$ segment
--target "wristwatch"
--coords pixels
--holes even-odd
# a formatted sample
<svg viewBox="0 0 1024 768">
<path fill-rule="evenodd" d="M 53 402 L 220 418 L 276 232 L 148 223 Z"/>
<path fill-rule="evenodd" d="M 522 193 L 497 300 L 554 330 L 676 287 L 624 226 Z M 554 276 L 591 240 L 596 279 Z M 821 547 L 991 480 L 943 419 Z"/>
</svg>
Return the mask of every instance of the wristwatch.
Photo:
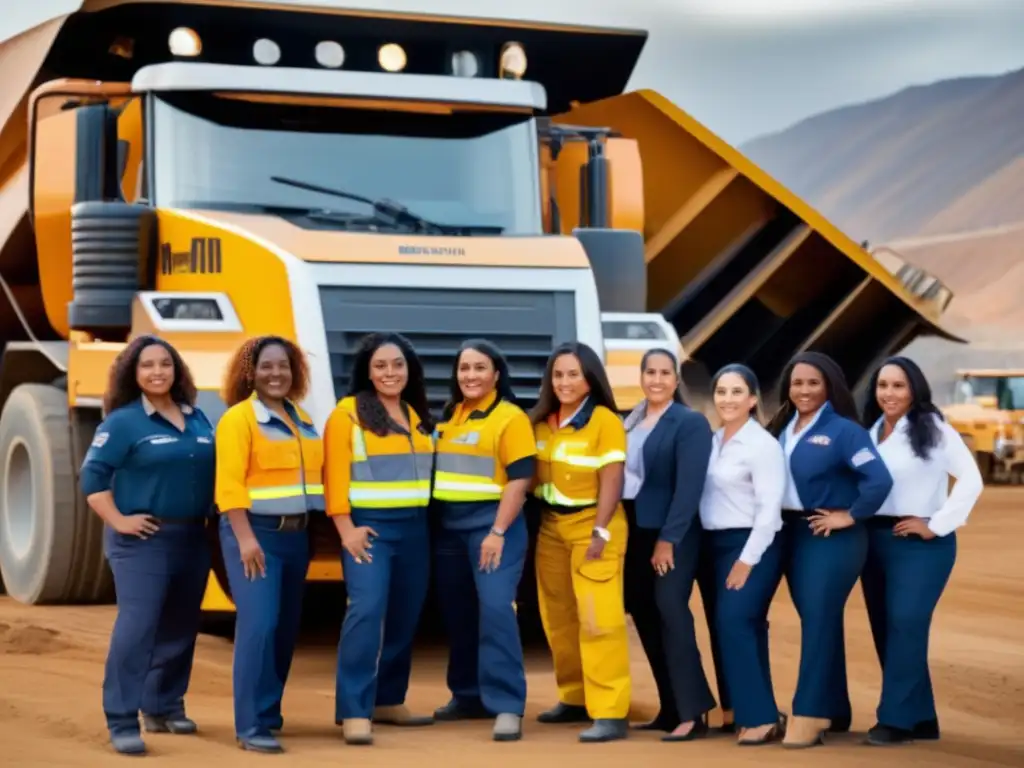
<svg viewBox="0 0 1024 768">
<path fill-rule="evenodd" d="M 606 543 L 611 541 L 611 534 L 609 530 L 603 527 L 595 526 L 592 531 L 593 536 L 601 538 Z"/>
<path fill-rule="evenodd" d="M 492 525 L 489 532 L 493 535 L 500 537 L 504 537 L 505 533 L 504 529 Z"/>
</svg>

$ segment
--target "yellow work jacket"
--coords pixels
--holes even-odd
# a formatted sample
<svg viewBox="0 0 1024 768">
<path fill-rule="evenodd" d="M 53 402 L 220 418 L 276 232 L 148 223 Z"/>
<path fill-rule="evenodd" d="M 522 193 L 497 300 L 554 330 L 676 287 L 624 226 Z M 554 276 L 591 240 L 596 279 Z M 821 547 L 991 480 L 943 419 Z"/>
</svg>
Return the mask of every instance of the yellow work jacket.
<svg viewBox="0 0 1024 768">
<path fill-rule="evenodd" d="M 285 401 L 285 409 L 292 423 L 287 423 L 268 409 L 254 393 L 250 398 L 229 408 L 220 419 L 216 432 L 216 479 L 215 498 L 218 509 L 223 512 L 232 509 L 248 509 L 255 515 L 292 515 L 324 510 L 324 490 L 322 482 L 323 444 L 309 416 L 295 404 Z"/>
<path fill-rule="evenodd" d="M 420 509 L 429 506 L 431 474 L 433 461 L 433 437 L 419 430 L 421 421 L 414 409 L 408 408 L 410 433 L 392 431 L 383 437 L 362 428 L 358 418 L 355 397 L 346 397 L 338 404 L 328 419 L 324 434 L 325 454 L 325 485 L 327 514 L 333 516 L 350 514 L 353 509 L 382 510 Z"/>
<path fill-rule="evenodd" d="M 483 502 L 499 500 L 509 479 L 505 470 L 511 463 L 536 455 L 536 448 L 528 417 L 518 406 L 504 400 L 498 400 L 493 392 L 472 410 L 463 403 L 457 405 L 448 421 L 437 425 L 436 458 L 433 492 L 433 498 L 443 502 Z"/>
<path fill-rule="evenodd" d="M 626 460 L 626 434 L 621 419 L 613 411 L 587 400 L 565 425 L 559 424 L 557 412 L 534 427 L 538 450 L 537 475 L 534 496 L 551 506 L 574 509 L 583 509 L 596 505 L 598 498 L 599 481 L 598 472 L 602 467 Z"/>
</svg>

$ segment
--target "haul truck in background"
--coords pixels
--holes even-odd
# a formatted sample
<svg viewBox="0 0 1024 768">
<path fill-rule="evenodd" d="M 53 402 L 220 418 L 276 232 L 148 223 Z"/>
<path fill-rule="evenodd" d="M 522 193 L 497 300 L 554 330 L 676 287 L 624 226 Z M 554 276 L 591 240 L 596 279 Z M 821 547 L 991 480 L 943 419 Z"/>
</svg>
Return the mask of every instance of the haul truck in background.
<svg viewBox="0 0 1024 768">
<path fill-rule="evenodd" d="M 1002 482 L 1020 484 L 1024 479 L 1024 369 L 967 369 L 956 371 L 952 403 L 942 408 L 944 416 L 963 438 L 974 454 L 985 483 Z"/>
<path fill-rule="evenodd" d="M 0 368 L 0 567 L 8 593 L 25 603 L 102 601 L 112 596 L 101 544 L 101 525 L 77 492 L 77 469 L 93 435 L 110 362 L 130 337 L 154 331 L 175 344 L 194 372 L 203 409 L 215 420 L 224 408 L 217 395 L 227 358 L 245 337 L 272 332 L 293 339 L 309 354 L 313 387 L 304 405 L 321 426 L 349 378 L 353 345 L 364 332 L 391 329 L 408 334 L 423 356 L 431 402 L 441 404 L 454 350 L 466 336 L 491 337 L 510 357 L 514 388 L 528 405 L 536 396 L 544 361 L 557 342 L 577 338 L 603 351 L 603 325 L 618 313 L 655 314 L 687 352 L 690 390 L 721 363 L 746 359 L 772 387 L 788 355 L 805 347 L 830 351 L 858 381 L 874 361 L 920 334 L 940 334 L 938 311 L 802 202 L 677 108 L 650 91 L 622 94 L 646 39 L 645 32 L 392 14 L 252 2 L 92 0 L 80 3 L 39 1 L 33 7 L 46 21 L 3 42 L 0 111 L 0 328 L 5 343 Z M 339 581 L 336 543 L 309 568 L 312 580 Z M 205 608 L 231 610 L 223 578 L 211 574 Z"/>
</svg>

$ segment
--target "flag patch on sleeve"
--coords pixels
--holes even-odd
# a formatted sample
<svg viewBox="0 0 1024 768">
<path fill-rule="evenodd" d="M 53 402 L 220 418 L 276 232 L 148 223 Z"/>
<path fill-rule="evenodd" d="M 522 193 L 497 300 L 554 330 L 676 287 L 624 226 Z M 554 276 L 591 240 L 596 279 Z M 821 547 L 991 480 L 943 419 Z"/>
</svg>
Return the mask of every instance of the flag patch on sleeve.
<svg viewBox="0 0 1024 768">
<path fill-rule="evenodd" d="M 859 468 L 861 466 L 874 460 L 875 458 L 874 454 L 868 449 L 864 448 L 855 453 L 851 459 L 851 463 L 855 468 Z"/>
</svg>

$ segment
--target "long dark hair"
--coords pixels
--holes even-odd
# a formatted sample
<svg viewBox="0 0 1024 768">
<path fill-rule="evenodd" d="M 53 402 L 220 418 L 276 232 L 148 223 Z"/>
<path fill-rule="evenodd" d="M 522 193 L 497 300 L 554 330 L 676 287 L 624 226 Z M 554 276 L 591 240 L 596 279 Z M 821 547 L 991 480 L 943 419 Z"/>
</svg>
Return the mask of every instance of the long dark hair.
<svg viewBox="0 0 1024 768">
<path fill-rule="evenodd" d="M 175 348 L 166 341 L 152 335 L 144 335 L 134 339 L 118 354 L 110 368 L 108 382 L 103 401 L 103 412 L 107 414 L 136 400 L 143 395 L 137 379 L 137 370 L 142 351 L 151 346 L 159 346 L 165 349 L 171 358 L 174 370 L 174 377 L 169 393 L 170 397 L 175 403 L 194 406 L 197 398 L 197 391 L 190 371 Z"/>
<path fill-rule="evenodd" d="M 781 406 L 769 423 L 768 430 L 777 438 L 785 428 L 795 412 L 795 407 L 789 396 L 789 392 L 793 371 L 798 364 L 805 364 L 815 368 L 821 373 L 825 385 L 827 401 L 831 403 L 832 408 L 838 415 L 856 422 L 858 418 L 856 404 L 843 371 L 833 358 L 823 353 L 811 351 L 807 351 L 794 356 L 784 370 L 780 382 L 780 398 Z"/>
<path fill-rule="evenodd" d="M 407 382 L 401 393 L 401 400 L 414 410 L 421 420 L 420 431 L 429 434 L 432 430 L 432 418 L 429 412 L 423 366 L 410 341 L 399 333 L 371 333 L 361 339 L 355 350 L 348 394 L 356 398 L 357 416 L 362 427 L 379 436 L 386 436 L 390 431 L 388 414 L 380 400 L 370 376 L 371 359 L 378 349 L 389 344 L 397 347 L 405 358 L 408 376 Z"/>
<path fill-rule="evenodd" d="M 463 401 L 464 397 L 458 382 L 458 371 L 462 354 L 469 349 L 484 355 L 489 358 L 498 376 L 496 384 L 496 402 L 503 400 L 515 404 L 516 400 L 513 391 L 510 372 L 507 360 L 499 348 L 490 341 L 480 338 L 466 340 L 460 347 L 454 361 L 450 378 L 449 389 L 449 399 L 444 408 L 442 417 L 442 421 L 449 421 L 457 405 Z"/>
<path fill-rule="evenodd" d="M 931 449 L 938 445 L 941 435 L 939 426 L 934 417 L 944 421 L 943 413 L 933 404 L 931 388 L 925 376 L 917 364 L 908 358 L 901 356 L 892 356 L 887 359 L 876 369 L 871 377 L 868 391 L 869 395 L 863 411 L 863 425 L 869 430 L 881 416 L 882 410 L 877 400 L 876 392 L 878 380 L 882 369 L 890 365 L 900 368 L 906 376 L 911 396 L 911 405 L 906 415 L 909 428 L 909 436 L 912 449 L 915 455 L 922 459 L 927 459 Z"/>
<path fill-rule="evenodd" d="M 682 390 L 682 380 L 678 358 L 670 350 L 663 348 L 653 348 L 646 351 L 641 359 L 640 366 L 641 376 L 646 368 L 651 357 L 658 355 L 663 355 L 670 359 L 672 363 L 677 382 L 672 394 L 672 400 L 677 403 L 683 405 L 687 405 Z"/>
<path fill-rule="evenodd" d="M 760 420 L 760 401 L 761 393 L 759 379 L 752 369 L 742 363 L 735 363 L 724 366 L 712 377 L 710 389 L 712 398 L 721 377 L 727 374 L 734 374 L 739 376 L 747 386 L 750 394 L 758 398 L 758 402 L 750 409 L 749 415 Z"/>
<path fill-rule="evenodd" d="M 590 389 L 589 397 L 597 405 L 603 406 L 615 413 L 617 410 L 612 389 L 600 357 L 591 347 L 581 342 L 567 342 L 558 346 L 548 359 L 537 403 L 530 412 L 530 417 L 533 424 L 538 424 L 560 409 L 560 403 L 555 394 L 553 384 L 553 370 L 556 360 L 564 355 L 570 354 L 576 356 L 580 363 L 583 375 Z"/>
</svg>

